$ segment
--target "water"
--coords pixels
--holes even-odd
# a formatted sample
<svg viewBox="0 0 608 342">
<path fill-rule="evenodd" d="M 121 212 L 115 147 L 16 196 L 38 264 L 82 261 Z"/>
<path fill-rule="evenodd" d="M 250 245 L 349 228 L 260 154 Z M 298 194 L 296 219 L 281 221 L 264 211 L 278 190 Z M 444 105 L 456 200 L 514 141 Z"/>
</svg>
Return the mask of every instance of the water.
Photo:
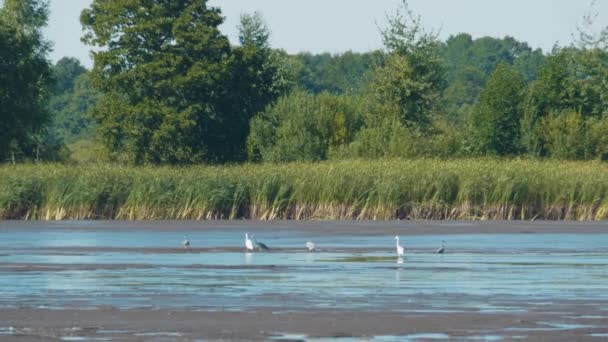
<svg viewBox="0 0 608 342">
<path fill-rule="evenodd" d="M 428 312 L 450 312 L 515 313 L 528 311 L 530 304 L 540 307 L 551 307 L 556 303 L 579 301 L 593 305 L 608 300 L 608 234 L 547 234 L 402 236 L 401 242 L 408 248 L 405 259 L 398 259 L 394 254 L 393 235 L 344 236 L 288 230 L 252 232 L 277 252 L 267 253 L 246 253 L 242 251 L 244 231 L 164 231 L 160 230 L 104 231 L 89 224 L 86 229 L 4 229 L 0 234 L 0 307 L 74 308 L 87 309 L 109 306 L 125 309 L 135 308 L 244 311 L 267 307 L 278 312 L 308 310 L 351 310 L 423 313 Z M 322 252 L 311 254 L 305 252 L 304 243 L 311 238 Z M 185 234 L 192 243 L 193 251 L 189 252 L 179 248 Z M 434 253 L 442 239 L 446 241 L 447 254 L 441 256 Z"/>
</svg>

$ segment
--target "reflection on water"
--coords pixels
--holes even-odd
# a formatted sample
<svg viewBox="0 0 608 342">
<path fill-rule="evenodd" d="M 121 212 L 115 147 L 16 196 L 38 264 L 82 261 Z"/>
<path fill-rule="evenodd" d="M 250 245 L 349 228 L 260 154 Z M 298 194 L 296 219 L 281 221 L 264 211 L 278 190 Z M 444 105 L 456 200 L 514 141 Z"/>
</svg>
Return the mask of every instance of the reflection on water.
<svg viewBox="0 0 608 342">
<path fill-rule="evenodd" d="M 558 234 L 408 236 L 406 258 L 398 258 L 394 253 L 393 236 L 314 236 L 298 231 L 260 232 L 255 235 L 274 250 L 269 253 L 243 253 L 241 232 L 186 232 L 194 248 L 236 247 L 222 251 L 186 252 L 179 247 L 184 234 L 160 231 L 107 232 L 88 229 L 84 231 L 7 231 L 0 234 L 0 306 L 63 307 L 91 308 L 106 305 L 124 308 L 137 307 L 246 310 L 261 307 L 279 308 L 289 310 L 317 308 L 435 312 L 471 311 L 484 312 L 521 312 L 524 303 L 550 303 L 560 300 L 578 300 L 590 302 L 608 300 L 608 235 Z M 312 239 L 324 249 L 317 253 L 307 253 L 303 246 L 308 239 Z M 444 239 L 450 246 L 445 255 L 435 255 L 437 243 Z M 133 249 L 122 251 L 97 249 L 89 250 L 80 247 L 127 247 Z M 136 248 L 176 248 L 160 254 Z"/>
</svg>

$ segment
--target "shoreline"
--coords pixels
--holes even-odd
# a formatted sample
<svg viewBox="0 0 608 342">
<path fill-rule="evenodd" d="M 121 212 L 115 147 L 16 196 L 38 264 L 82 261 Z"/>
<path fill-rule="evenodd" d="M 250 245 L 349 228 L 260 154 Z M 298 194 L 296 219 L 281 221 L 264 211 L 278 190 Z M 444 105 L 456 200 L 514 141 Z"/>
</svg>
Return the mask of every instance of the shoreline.
<svg viewBox="0 0 608 342">
<path fill-rule="evenodd" d="M 453 235 L 474 234 L 608 234 L 608 221 L 408 221 L 284 221 L 233 220 L 190 221 L 186 220 L 158 220 L 144 221 L 82 220 L 50 221 L 0 220 L 0 233 L 15 230 L 75 230 L 132 231 L 165 231 L 169 232 L 192 231 L 229 231 L 240 232 L 244 229 L 254 232 L 270 232 L 279 230 L 304 232 L 313 234 L 350 235 L 378 235 L 382 234 L 417 235 L 434 235 L 449 234 Z"/>
</svg>

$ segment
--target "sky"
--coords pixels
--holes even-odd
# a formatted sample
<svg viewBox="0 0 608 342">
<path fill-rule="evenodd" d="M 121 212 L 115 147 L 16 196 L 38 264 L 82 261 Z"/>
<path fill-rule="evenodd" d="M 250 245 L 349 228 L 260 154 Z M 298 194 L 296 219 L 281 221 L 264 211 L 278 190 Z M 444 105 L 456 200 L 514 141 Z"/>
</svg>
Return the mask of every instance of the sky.
<svg viewBox="0 0 608 342">
<path fill-rule="evenodd" d="M 274 47 L 283 49 L 290 53 L 307 51 L 314 53 L 327 52 L 338 53 L 350 50 L 360 52 L 369 51 L 383 47 L 378 28 L 386 26 L 386 15 L 398 7 L 400 0 L 210 0 L 210 4 L 221 8 L 226 20 L 221 30 L 230 37 L 231 41 L 236 41 L 239 16 L 243 13 L 261 12 L 267 22 L 272 34 L 271 40 Z M 476 37 L 486 36 L 501 37 L 508 35 L 527 42 L 533 47 L 549 51 L 555 44 L 566 45 L 570 44 L 577 25 L 588 10 L 592 0 L 409 0 L 411 9 L 422 17 L 422 23 L 428 29 L 438 30 L 442 39 L 465 31 Z M 92 0 L 50 0 L 51 14 L 49 25 L 45 31 L 48 37 L 54 44 L 54 51 L 50 54 L 53 62 L 64 56 L 77 57 L 86 67 L 91 67 L 89 48 L 81 43 L 82 29 L 79 23 L 79 11 L 89 6 Z M 599 15 L 597 22 L 608 26 L 608 0 L 598 0 L 595 7 Z"/>
</svg>

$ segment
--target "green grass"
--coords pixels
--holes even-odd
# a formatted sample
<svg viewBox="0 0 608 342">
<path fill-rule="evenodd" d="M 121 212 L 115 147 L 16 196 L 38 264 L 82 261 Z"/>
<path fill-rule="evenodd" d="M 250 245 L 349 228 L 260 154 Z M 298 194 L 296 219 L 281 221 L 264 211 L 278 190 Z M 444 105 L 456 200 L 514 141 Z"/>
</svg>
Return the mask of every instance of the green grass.
<svg viewBox="0 0 608 342">
<path fill-rule="evenodd" d="M 608 218 L 608 165 L 596 162 L 575 162 L 483 159 L 443 161 L 431 159 L 406 161 L 343 161 L 339 162 L 219 166 L 202 166 L 179 168 L 132 167 L 104 165 L 73 166 L 67 165 L 32 165 L 0 166 L 0 218 L 56 220 L 67 219 L 236 219 L 240 218 L 263 219 L 373 219 L 384 220 L 400 218 L 423 219 L 501 219 L 600 220 Z"/>
</svg>

